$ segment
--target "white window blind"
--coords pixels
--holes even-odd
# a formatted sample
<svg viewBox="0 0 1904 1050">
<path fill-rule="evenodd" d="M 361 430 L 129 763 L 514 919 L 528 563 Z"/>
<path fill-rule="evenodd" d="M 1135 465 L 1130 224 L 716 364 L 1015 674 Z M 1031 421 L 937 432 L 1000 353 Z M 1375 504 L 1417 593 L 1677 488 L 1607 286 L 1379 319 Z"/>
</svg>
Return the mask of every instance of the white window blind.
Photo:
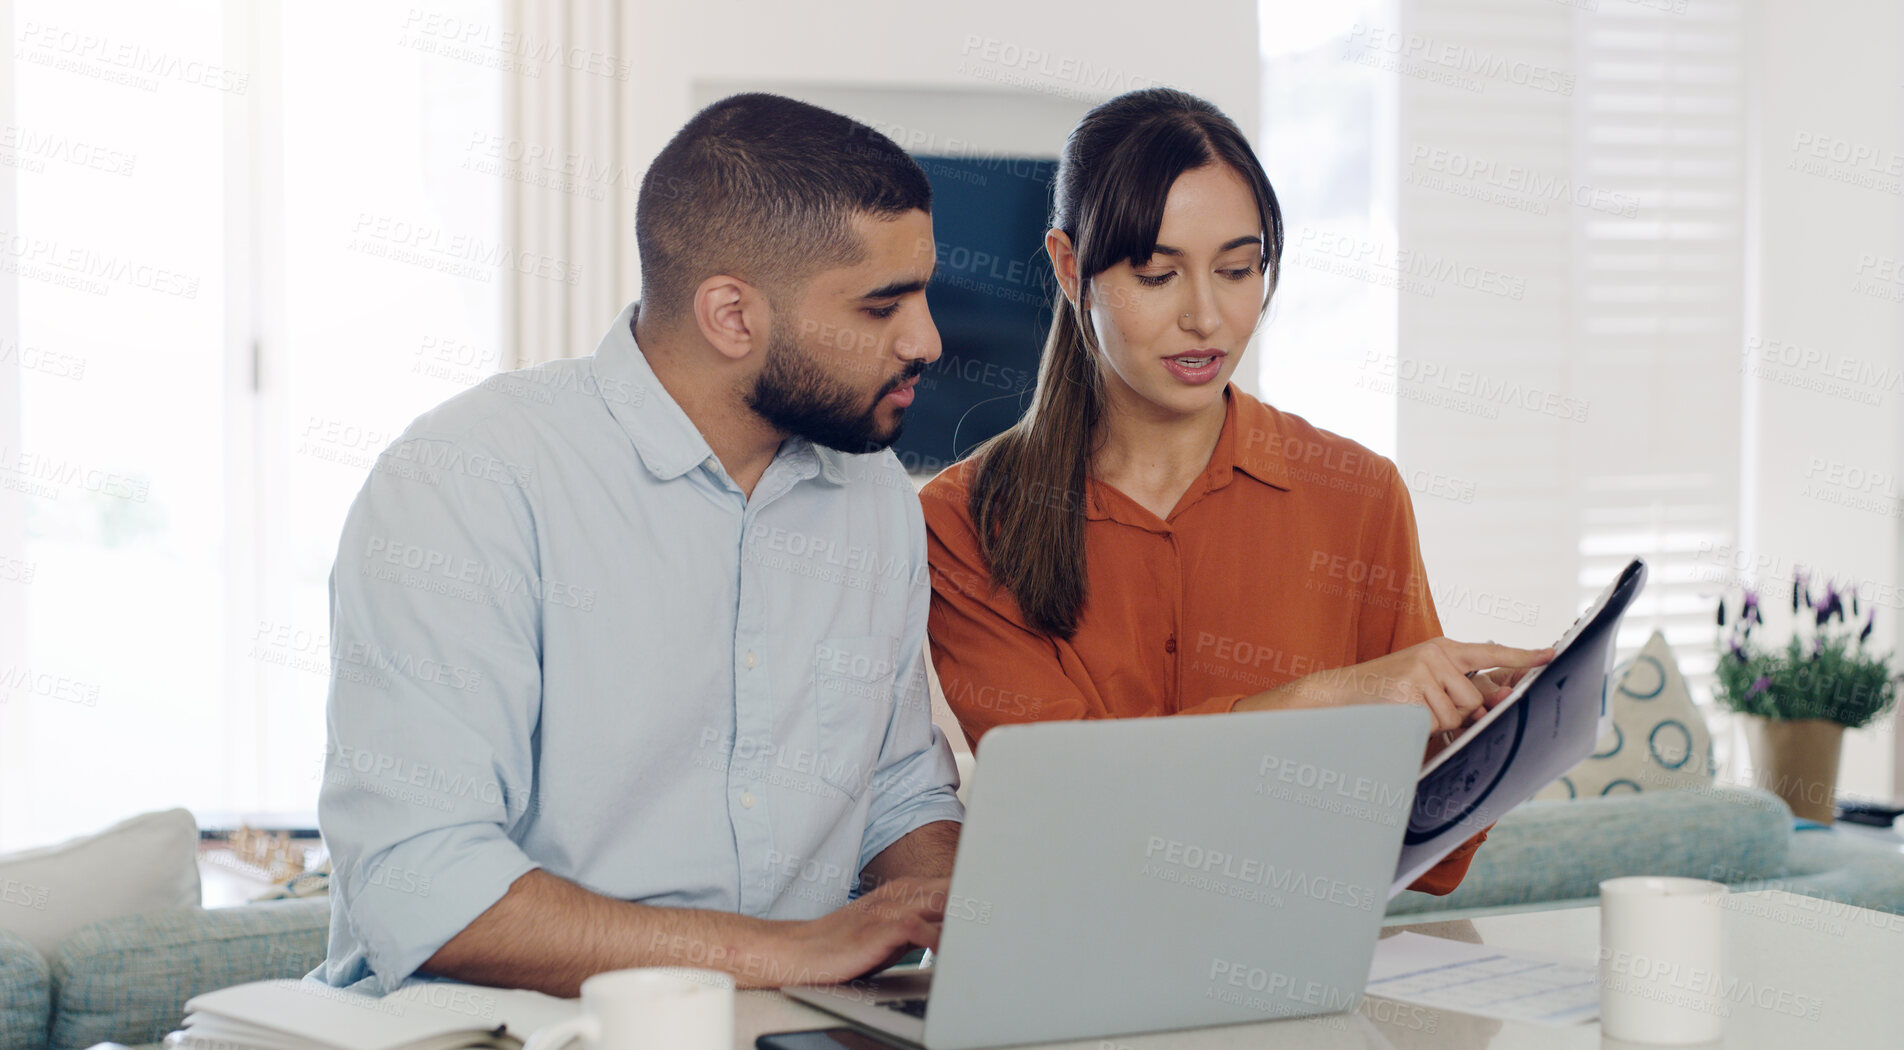
<svg viewBox="0 0 1904 1050">
<path fill-rule="evenodd" d="M 1610 408 L 1575 437 L 1585 471 L 1576 499 L 1581 513 L 1580 585 L 1597 590 L 1631 551 L 1645 554 L 1654 566 L 1646 604 L 1630 621 L 1622 646 L 1638 646 L 1655 626 L 1666 633 L 1684 670 L 1703 693 L 1714 664 L 1711 567 L 1699 554 L 1733 543 L 1739 518 L 1740 352 L 1743 345 L 1746 233 L 1745 15 L 1736 0 L 1678 6 L 1619 3 L 1578 18 L 1582 101 L 1574 167 L 1614 207 L 1577 210 L 1583 305 L 1577 316 L 1576 381 L 1589 398 Z"/>
<path fill-rule="evenodd" d="M 1726 0 L 1562 4 L 1501 0 L 1401 0 L 1392 37 L 1363 34 L 1395 70 L 1398 96 L 1397 213 L 1399 268 L 1418 282 L 1401 290 L 1393 372 L 1398 391 L 1398 449 L 1403 468 L 1443 471 L 1473 486 L 1474 501 L 1416 500 L 1444 626 L 1451 635 L 1539 646 L 1558 634 L 1631 555 L 1647 557 L 1653 576 L 1618 640 L 1622 658 L 1662 629 L 1702 700 L 1713 663 L 1712 574 L 1698 553 L 1733 541 L 1739 518 L 1740 361 L 1746 224 L 1744 35 L 1740 5 Z"/>
</svg>

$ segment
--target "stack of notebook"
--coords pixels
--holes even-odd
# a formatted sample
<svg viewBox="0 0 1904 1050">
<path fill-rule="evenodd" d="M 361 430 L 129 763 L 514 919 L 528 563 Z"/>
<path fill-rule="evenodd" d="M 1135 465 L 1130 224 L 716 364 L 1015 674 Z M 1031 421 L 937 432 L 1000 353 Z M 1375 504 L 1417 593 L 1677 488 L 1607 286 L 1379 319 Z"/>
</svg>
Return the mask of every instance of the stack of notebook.
<svg viewBox="0 0 1904 1050">
<path fill-rule="evenodd" d="M 382 998 L 343 990 L 310 981 L 276 980 L 234 986 L 188 1000 L 183 1028 L 166 1037 L 165 1045 L 173 1050 L 465 1050 L 471 1048 L 518 1050 L 534 1030 L 576 1015 L 580 1001 L 560 999 L 532 991 L 504 990 L 447 982 L 419 982 Z"/>
</svg>

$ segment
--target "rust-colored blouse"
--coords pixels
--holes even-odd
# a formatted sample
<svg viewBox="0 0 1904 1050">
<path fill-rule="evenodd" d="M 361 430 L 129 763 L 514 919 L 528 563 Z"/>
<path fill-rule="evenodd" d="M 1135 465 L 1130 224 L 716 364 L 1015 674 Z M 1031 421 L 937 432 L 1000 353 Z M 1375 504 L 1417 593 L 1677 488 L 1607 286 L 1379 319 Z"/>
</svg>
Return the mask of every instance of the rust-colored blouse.
<svg viewBox="0 0 1904 1050">
<path fill-rule="evenodd" d="M 1008 591 L 993 586 L 967 507 L 972 461 L 955 464 L 922 490 L 932 587 L 929 634 L 933 663 L 948 702 L 972 744 L 995 725 L 1033 721 L 1229 712 L 1240 698 L 1318 671 L 1364 662 L 1442 634 L 1423 568 L 1408 490 L 1393 462 L 1353 442 L 1229 387 L 1225 420 L 1209 464 L 1163 520 L 1114 488 L 1090 478 L 1084 498 L 1089 585 L 1077 632 L 1069 641 L 1031 629 Z M 1463 878 L 1484 830 L 1411 887 L 1444 895 Z"/>
</svg>

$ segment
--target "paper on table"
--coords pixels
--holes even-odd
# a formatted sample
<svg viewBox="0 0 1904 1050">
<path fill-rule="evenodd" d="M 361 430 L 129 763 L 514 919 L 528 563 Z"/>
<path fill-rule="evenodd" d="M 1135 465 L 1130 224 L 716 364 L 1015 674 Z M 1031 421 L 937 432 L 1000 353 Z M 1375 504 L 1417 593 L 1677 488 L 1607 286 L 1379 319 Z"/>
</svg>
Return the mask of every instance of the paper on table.
<svg viewBox="0 0 1904 1050">
<path fill-rule="evenodd" d="M 1468 943 L 1404 932 L 1377 941 L 1366 993 L 1426 1007 L 1554 1026 L 1567 1026 L 1597 1019 L 1600 1008 L 1596 962 Z"/>
</svg>

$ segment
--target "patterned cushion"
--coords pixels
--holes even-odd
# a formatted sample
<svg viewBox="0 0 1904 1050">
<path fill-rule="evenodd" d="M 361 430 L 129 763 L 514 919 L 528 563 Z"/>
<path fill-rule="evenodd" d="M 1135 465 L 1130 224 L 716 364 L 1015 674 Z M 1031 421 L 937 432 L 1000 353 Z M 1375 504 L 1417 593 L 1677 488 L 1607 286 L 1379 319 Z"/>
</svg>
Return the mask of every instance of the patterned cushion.
<svg viewBox="0 0 1904 1050">
<path fill-rule="evenodd" d="M 51 1002 L 49 972 L 45 960 L 31 945 L 16 935 L 0 930 L 0 1050 L 38 1050 L 45 1045 Z"/>
<path fill-rule="evenodd" d="M 1613 731 L 1599 741 L 1594 753 L 1536 795 L 1541 799 L 1581 798 L 1655 790 L 1697 788 L 1712 784 L 1714 771 L 1710 732 L 1694 703 L 1663 634 L 1656 630 L 1641 651 L 1631 660 L 1615 668 L 1611 676 Z"/>
<path fill-rule="evenodd" d="M 106 1040 L 132 1045 L 157 1041 L 182 1021 L 184 1001 L 201 993 L 255 980 L 303 977 L 324 959 L 330 911 L 328 898 L 261 903 L 240 908 L 171 910 L 98 922 L 75 933 L 62 944 L 51 966 L 56 992 L 56 1013 L 49 1045 L 55 1048 L 84 1048 Z"/>
<path fill-rule="evenodd" d="M 1507 813 L 1491 831 L 1459 888 L 1444 898 L 1406 890 L 1390 902 L 1389 914 L 1595 898 L 1602 879 L 1633 875 L 1681 876 L 1735 882 L 1771 877 L 1783 872 L 1792 835 L 1790 811 L 1773 795 L 1753 788 L 1707 787 L 1699 790 L 1661 791 L 1567 801 L 1529 802 Z"/>
</svg>

